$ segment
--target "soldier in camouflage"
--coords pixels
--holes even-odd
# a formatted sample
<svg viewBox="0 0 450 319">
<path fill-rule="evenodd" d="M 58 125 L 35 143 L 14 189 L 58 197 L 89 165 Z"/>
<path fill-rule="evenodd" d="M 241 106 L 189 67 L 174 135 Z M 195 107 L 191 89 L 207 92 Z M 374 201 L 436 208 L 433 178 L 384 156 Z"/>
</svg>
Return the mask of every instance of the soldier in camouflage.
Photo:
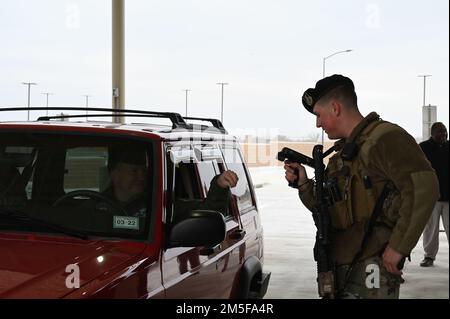
<svg viewBox="0 0 450 319">
<path fill-rule="evenodd" d="M 374 111 L 364 118 L 358 109 L 354 84 L 350 79 L 341 75 L 333 75 L 317 82 L 316 86 L 305 91 L 302 100 L 304 107 L 316 116 L 316 126 L 324 129 L 330 139 L 337 139 L 335 146 L 336 152 L 330 159 L 325 172 L 325 180 L 335 179 L 338 188 L 343 195 L 341 199 L 330 204 L 329 210 L 332 229 L 330 234 L 332 255 L 335 265 L 335 281 L 338 298 L 373 298 L 394 299 L 399 298 L 399 286 L 403 282 L 401 269 L 404 260 L 415 246 L 439 197 L 438 181 L 435 172 L 412 136 L 399 126 L 382 120 Z M 308 209 L 312 210 L 314 202 L 313 181 L 308 179 L 304 166 L 294 163 L 285 163 L 285 176 L 288 182 L 298 182 L 300 199 Z"/>
</svg>

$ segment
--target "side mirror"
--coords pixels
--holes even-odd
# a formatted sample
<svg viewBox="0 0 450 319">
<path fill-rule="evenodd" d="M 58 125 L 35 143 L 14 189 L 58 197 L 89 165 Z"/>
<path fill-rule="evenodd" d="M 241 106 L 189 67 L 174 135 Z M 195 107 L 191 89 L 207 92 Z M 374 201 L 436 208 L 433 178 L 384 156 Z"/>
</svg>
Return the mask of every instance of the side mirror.
<svg viewBox="0 0 450 319">
<path fill-rule="evenodd" d="M 169 238 L 169 247 L 196 247 L 201 246 L 212 247 L 221 243 L 225 239 L 226 233 L 226 227 L 223 215 L 219 212 L 206 210 L 195 210 L 190 212 L 188 216 L 175 224 L 170 231 Z"/>
</svg>

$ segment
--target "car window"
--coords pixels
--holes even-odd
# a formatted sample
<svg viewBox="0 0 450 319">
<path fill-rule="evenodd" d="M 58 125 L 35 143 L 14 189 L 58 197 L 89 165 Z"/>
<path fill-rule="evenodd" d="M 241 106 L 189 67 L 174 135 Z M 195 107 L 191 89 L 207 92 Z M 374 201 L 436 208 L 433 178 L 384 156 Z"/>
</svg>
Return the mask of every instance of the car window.
<svg viewBox="0 0 450 319">
<path fill-rule="evenodd" d="M 222 163 L 222 156 L 219 148 L 214 146 L 205 146 L 201 147 L 197 145 L 194 149 L 196 154 L 196 157 L 198 161 L 198 169 L 201 181 L 201 185 L 205 198 L 210 188 L 211 182 L 213 178 L 221 173 L 219 163 Z"/>
<path fill-rule="evenodd" d="M 236 198 L 239 210 L 242 213 L 246 211 L 253 206 L 253 202 L 248 180 L 244 166 L 244 163 L 238 149 L 230 147 L 223 147 L 222 150 L 223 155 L 227 169 L 234 171 L 238 176 L 239 180 L 236 186 L 231 189 L 232 194 L 236 196 Z"/>
<path fill-rule="evenodd" d="M 172 207 L 168 215 L 170 221 L 180 212 L 171 213 L 172 209 L 176 207 L 171 205 L 179 200 L 184 201 L 201 201 L 205 200 L 210 189 L 213 178 L 221 173 L 221 169 L 222 155 L 220 149 L 210 147 L 194 146 L 172 146 L 168 148 L 168 180 L 169 182 L 168 189 L 173 190 L 167 198 L 172 201 L 167 207 Z M 222 213 L 226 215 L 230 212 L 224 210 Z"/>
<path fill-rule="evenodd" d="M 202 161 L 197 164 L 198 166 L 198 170 L 200 177 L 200 183 L 202 188 L 203 194 L 206 198 L 206 196 L 210 188 L 210 185 L 212 180 L 215 176 L 220 174 L 218 165 L 216 160 L 211 160 L 207 161 Z"/>
<path fill-rule="evenodd" d="M 120 137 L 105 137 L 82 135 L 11 133 L 2 133 L 0 140 L 0 210 L 21 212 L 33 218 L 81 231 L 93 236 L 147 240 L 151 237 L 150 223 L 153 219 L 155 196 L 155 178 L 156 174 L 152 174 L 156 166 L 156 162 L 152 155 L 154 146 L 151 142 Z M 32 231 L 49 231 L 45 227 L 41 229 L 24 224 L 12 224 L 8 226 L 13 230 Z"/>
<path fill-rule="evenodd" d="M 167 159 L 169 174 L 169 188 L 174 190 L 173 196 L 174 196 L 173 200 L 178 199 L 201 199 L 199 188 L 197 174 L 195 167 L 197 160 L 194 151 L 191 146 L 175 146 L 168 149 Z"/>
</svg>

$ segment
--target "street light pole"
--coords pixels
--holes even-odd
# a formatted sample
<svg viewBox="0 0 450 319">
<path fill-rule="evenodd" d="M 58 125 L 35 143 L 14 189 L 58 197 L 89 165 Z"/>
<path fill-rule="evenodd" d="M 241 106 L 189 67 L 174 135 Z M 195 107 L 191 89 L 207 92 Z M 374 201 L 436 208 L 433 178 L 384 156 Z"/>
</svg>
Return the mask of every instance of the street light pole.
<svg viewBox="0 0 450 319">
<path fill-rule="evenodd" d="M 323 78 L 325 78 L 325 73 L 326 75 L 325 68 L 325 64 L 327 59 L 332 57 L 333 56 L 338 55 L 336 54 L 347 53 L 353 51 L 352 49 L 348 49 L 346 50 L 338 51 L 330 55 L 323 58 Z M 321 144 L 324 145 L 324 131 L 322 128 L 321 140 Z"/>
<path fill-rule="evenodd" d="M 224 82 L 220 82 L 215 84 L 220 85 L 221 85 L 221 121 L 223 124 L 223 108 L 224 92 L 224 85 L 228 85 L 229 84 Z"/>
<path fill-rule="evenodd" d="M 432 123 L 436 120 L 435 113 L 436 115 L 436 111 L 432 112 L 435 107 L 432 107 L 430 103 L 430 105 L 426 106 L 426 78 L 431 76 L 433 75 L 418 75 L 418 77 L 423 77 L 424 81 L 423 88 L 423 98 L 422 117 L 422 121 L 423 125 L 422 130 L 422 136 L 424 140 L 428 138 L 430 135 L 431 127 Z M 433 115 L 434 112 L 434 117 Z"/>
<path fill-rule="evenodd" d="M 431 76 L 433 75 L 418 75 L 418 77 L 423 77 L 424 79 L 423 95 L 423 106 L 426 106 L 425 102 L 426 86 L 426 78 Z"/>
<path fill-rule="evenodd" d="M 187 118 L 188 114 L 188 92 L 192 90 L 189 89 L 186 89 L 182 91 L 185 91 L 185 115 Z"/>
<path fill-rule="evenodd" d="M 327 59 L 333 56 L 341 53 L 345 53 L 353 51 L 352 49 L 347 49 L 349 50 L 344 50 L 336 52 L 328 56 L 323 58 L 323 79 L 325 76 L 325 63 Z"/>
<path fill-rule="evenodd" d="M 30 89 L 31 85 L 37 85 L 37 83 L 29 82 L 23 82 L 21 83 L 28 86 L 28 101 L 27 106 L 28 104 L 27 121 L 31 120 L 30 119 L 30 109 L 29 111 L 30 105 Z"/>
<path fill-rule="evenodd" d="M 85 101 L 86 115 L 86 121 L 88 121 L 88 116 L 87 118 L 88 113 L 89 97 L 91 97 L 91 95 L 81 95 L 85 97 Z"/>
<path fill-rule="evenodd" d="M 54 93 L 44 92 L 40 94 L 46 95 L 46 108 L 47 108 L 46 112 L 46 116 L 48 116 L 48 98 L 49 100 L 48 96 L 50 95 L 54 95 L 52 94 Z"/>
</svg>

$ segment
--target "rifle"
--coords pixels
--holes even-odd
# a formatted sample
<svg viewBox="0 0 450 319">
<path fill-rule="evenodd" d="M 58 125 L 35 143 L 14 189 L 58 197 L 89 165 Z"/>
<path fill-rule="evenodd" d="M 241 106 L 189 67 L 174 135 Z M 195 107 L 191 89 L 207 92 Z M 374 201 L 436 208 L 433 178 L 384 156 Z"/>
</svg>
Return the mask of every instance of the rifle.
<svg viewBox="0 0 450 319">
<path fill-rule="evenodd" d="M 285 147 L 278 153 L 277 158 L 280 161 L 284 161 L 293 162 L 309 166 L 314 169 L 315 179 L 314 185 L 315 201 L 312 214 L 315 225 L 317 229 L 316 234 L 316 239 L 313 251 L 315 260 L 317 264 L 317 271 L 318 275 L 317 279 L 319 296 L 325 299 L 334 299 L 335 295 L 334 264 L 330 257 L 330 242 L 329 235 L 331 223 L 328 208 L 330 204 L 330 196 L 335 197 L 336 193 L 336 187 L 329 183 L 324 184 L 324 176 L 325 166 L 322 160 L 335 150 L 333 146 L 323 154 L 323 145 L 314 145 L 312 158 Z M 289 183 L 290 187 L 298 188 L 296 180 L 294 183 Z"/>
</svg>

